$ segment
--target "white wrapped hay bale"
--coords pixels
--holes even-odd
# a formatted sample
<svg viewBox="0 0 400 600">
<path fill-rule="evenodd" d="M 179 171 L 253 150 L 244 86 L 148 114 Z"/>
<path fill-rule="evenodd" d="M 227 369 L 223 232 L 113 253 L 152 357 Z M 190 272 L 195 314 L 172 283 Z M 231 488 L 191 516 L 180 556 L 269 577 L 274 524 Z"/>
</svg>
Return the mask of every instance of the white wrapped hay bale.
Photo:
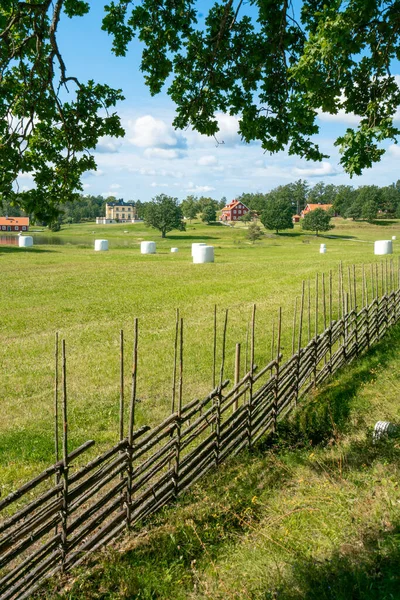
<svg viewBox="0 0 400 600">
<path fill-rule="evenodd" d="M 203 246 L 198 246 L 195 250 L 193 257 L 193 264 L 210 263 L 214 263 L 214 247 L 205 245 Z"/>
<path fill-rule="evenodd" d="M 392 240 L 395 241 L 397 239 L 396 236 L 392 236 Z"/>
<path fill-rule="evenodd" d="M 156 252 L 156 243 L 152 241 L 143 241 L 145 242 L 141 242 L 141 254 L 155 254 Z"/>
<path fill-rule="evenodd" d="M 31 236 L 20 236 L 19 235 L 18 240 L 19 247 L 32 247 L 33 245 L 33 237 Z"/>
<path fill-rule="evenodd" d="M 95 251 L 108 251 L 109 247 L 108 244 L 108 240 L 101 239 L 97 239 L 96 241 L 95 239 L 95 245 L 94 247 Z"/>
<path fill-rule="evenodd" d="M 374 254 L 377 255 L 384 255 L 391 254 L 393 253 L 392 240 L 380 240 L 374 242 Z"/>
<path fill-rule="evenodd" d="M 322 254 L 327 252 L 326 245 L 327 244 L 320 244 L 320 253 L 322 253 Z"/>
<path fill-rule="evenodd" d="M 191 253 L 193 258 L 196 248 L 206 246 L 208 245 L 205 243 L 192 243 L 192 248 Z"/>
<path fill-rule="evenodd" d="M 171 248 L 171 253 L 176 253 L 178 252 L 178 248 L 174 247 L 175 248 Z"/>
</svg>

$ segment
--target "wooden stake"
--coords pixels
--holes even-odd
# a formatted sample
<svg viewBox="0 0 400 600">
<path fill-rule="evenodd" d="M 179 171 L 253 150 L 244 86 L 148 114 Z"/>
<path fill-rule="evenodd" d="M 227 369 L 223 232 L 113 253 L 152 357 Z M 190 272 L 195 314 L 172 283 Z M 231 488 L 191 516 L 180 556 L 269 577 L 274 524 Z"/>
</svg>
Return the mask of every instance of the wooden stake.
<svg viewBox="0 0 400 600">
<path fill-rule="evenodd" d="M 253 376 L 255 364 L 254 365 L 255 349 L 255 323 L 256 305 L 254 304 L 253 306 L 251 324 L 251 343 L 250 364 L 250 368 L 249 391 L 248 414 L 248 445 L 251 450 L 252 447 L 252 418 L 253 386 Z"/>
<path fill-rule="evenodd" d="M 222 385 L 224 373 L 225 358 L 226 344 L 227 320 L 228 322 L 228 309 L 226 309 L 225 313 L 225 317 L 223 330 L 222 351 L 221 365 L 219 386 L 221 387 Z"/>
<path fill-rule="evenodd" d="M 310 283 L 310 279 L 308 279 L 308 338 L 307 342 L 309 342 L 311 339 L 311 298 Z"/>
<path fill-rule="evenodd" d="M 120 394 L 119 427 L 119 438 L 121 441 L 124 437 L 124 337 L 123 330 L 120 330 Z"/>
<path fill-rule="evenodd" d="M 272 324 L 272 331 L 271 350 L 271 360 L 275 359 L 274 358 L 275 337 L 275 323 L 273 319 Z M 246 359 L 246 366 L 245 370 L 247 373 L 247 356 Z"/>
<path fill-rule="evenodd" d="M 362 267 L 362 308 L 366 307 L 365 306 L 365 298 L 366 286 L 365 271 L 365 267 L 363 262 Z M 368 301 L 367 302 L 368 304 Z"/>
<path fill-rule="evenodd" d="M 278 317 L 278 327 L 277 350 L 276 359 L 275 376 L 276 378 L 275 383 L 274 394 L 273 417 L 273 430 L 276 434 L 277 427 L 278 407 L 279 380 L 279 364 L 280 356 L 281 334 L 282 310 L 280 306 Z"/>
<path fill-rule="evenodd" d="M 179 386 L 178 407 L 178 417 L 181 417 L 182 406 L 183 390 L 183 348 L 183 317 L 180 320 L 180 351 L 179 356 L 180 360 L 179 381 Z"/>
<path fill-rule="evenodd" d="M 217 305 L 214 305 L 214 311 L 213 332 L 213 370 L 212 385 L 212 389 L 215 389 L 216 385 L 216 363 L 217 341 Z"/>
<path fill-rule="evenodd" d="M 67 402 L 67 383 L 66 356 L 65 341 L 63 338 L 62 343 L 62 388 L 63 396 L 62 400 L 63 420 L 63 442 L 62 446 L 63 452 L 63 464 L 62 468 L 63 486 L 63 497 L 61 513 L 61 558 L 62 570 L 64 573 L 68 547 L 67 535 L 68 527 L 68 471 L 69 467 L 68 460 L 68 425 Z"/>
<path fill-rule="evenodd" d="M 349 293 L 348 291 L 349 297 L 349 303 L 347 309 L 351 309 L 350 310 L 353 308 L 353 304 L 352 287 L 351 283 L 350 266 L 348 266 L 348 287 Z"/>
<path fill-rule="evenodd" d="M 138 342 L 138 318 L 135 318 L 134 323 L 134 336 L 133 353 L 132 376 L 132 387 L 130 409 L 129 423 L 128 440 L 130 446 L 132 446 L 133 438 L 133 431 L 135 423 L 135 408 L 136 398 L 137 378 L 137 374 Z"/>
<path fill-rule="evenodd" d="M 296 389 L 295 402 L 295 406 L 297 405 L 299 389 L 299 379 L 301 356 L 302 333 L 303 323 L 304 300 L 305 296 L 305 282 L 303 279 L 302 286 L 301 306 L 300 308 L 299 323 L 298 346 L 297 366 L 296 379 Z"/>
<path fill-rule="evenodd" d="M 241 344 L 237 342 L 236 346 L 235 357 L 235 365 L 234 384 L 235 386 L 239 383 L 240 379 L 240 358 Z M 233 412 L 235 412 L 238 408 L 238 398 L 233 405 Z"/>
<path fill-rule="evenodd" d="M 175 334 L 174 345 L 174 362 L 173 367 L 172 390 L 171 413 L 175 413 L 175 407 L 176 385 L 177 363 L 178 342 L 179 328 L 179 310 L 177 307 L 176 312 Z M 215 363 L 214 361 L 213 378 L 215 380 Z"/>
<path fill-rule="evenodd" d="M 55 462 L 59 462 L 59 439 L 58 416 L 58 371 L 59 339 L 59 335 L 56 331 L 55 340 L 55 368 L 54 391 L 54 433 L 55 455 Z M 58 479 L 59 473 L 56 473 L 56 484 L 58 484 Z"/>
<path fill-rule="evenodd" d="M 354 296 L 354 308 L 357 313 L 357 293 L 356 274 L 356 269 L 354 263 L 353 265 L 353 278 Z"/>
<path fill-rule="evenodd" d="M 292 338 L 292 355 L 294 355 L 295 351 L 295 346 L 296 328 L 297 308 L 297 296 L 295 299 L 294 314 L 293 319 Z"/>
</svg>

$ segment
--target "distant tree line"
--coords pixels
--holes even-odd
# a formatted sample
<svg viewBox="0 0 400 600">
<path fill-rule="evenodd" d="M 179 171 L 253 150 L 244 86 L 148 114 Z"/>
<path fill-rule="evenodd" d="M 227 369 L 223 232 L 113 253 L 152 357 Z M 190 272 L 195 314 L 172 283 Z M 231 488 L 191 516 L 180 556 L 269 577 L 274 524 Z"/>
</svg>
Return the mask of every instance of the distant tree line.
<svg viewBox="0 0 400 600">
<path fill-rule="evenodd" d="M 266 228 L 277 231 L 290 228 L 289 222 L 294 214 L 299 214 L 308 203 L 332 204 L 334 213 L 342 217 L 355 220 L 362 219 L 369 221 L 379 218 L 400 218 L 400 180 L 388 186 L 367 185 L 356 188 L 349 185 L 337 185 L 318 182 L 313 188 L 304 180 L 300 179 L 291 183 L 279 186 L 267 193 L 244 193 L 236 197 L 252 211 L 241 219 L 250 220 L 255 213 L 259 215 Z M 105 217 L 105 203 L 123 200 L 112 196 L 105 198 L 100 195 L 79 195 L 76 200 L 63 204 L 62 213 L 58 218 L 58 225 L 93 221 L 98 217 Z M 189 221 L 199 218 L 204 222 L 210 224 L 218 219 L 217 212 L 227 204 L 227 197 L 222 197 L 219 201 L 207 196 L 189 195 L 179 203 L 184 218 Z M 0 202 L 0 216 L 23 216 L 23 212 L 4 198 Z M 155 199 L 150 202 L 143 202 L 139 200 L 127 200 L 136 206 L 138 218 L 145 219 L 146 211 Z M 42 225 L 51 225 L 49 222 Z"/>
<path fill-rule="evenodd" d="M 292 214 L 299 214 L 308 203 L 323 204 L 332 204 L 334 213 L 344 218 L 361 219 L 369 221 L 379 218 L 400 218 L 400 180 L 388 186 L 382 187 L 374 185 L 367 185 L 356 188 L 349 185 L 337 185 L 318 182 L 312 189 L 307 182 L 300 179 L 298 181 L 277 187 L 267 193 L 245 193 L 238 197 L 250 210 L 255 211 L 259 214 L 272 212 L 279 213 L 279 210 L 287 210 Z"/>
</svg>

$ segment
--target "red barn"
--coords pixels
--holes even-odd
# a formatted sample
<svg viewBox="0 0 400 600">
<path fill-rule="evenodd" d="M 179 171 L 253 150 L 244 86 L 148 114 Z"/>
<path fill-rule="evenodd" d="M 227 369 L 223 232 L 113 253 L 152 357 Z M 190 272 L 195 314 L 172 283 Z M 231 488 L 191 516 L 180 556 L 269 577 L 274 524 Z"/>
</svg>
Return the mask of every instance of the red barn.
<svg viewBox="0 0 400 600">
<path fill-rule="evenodd" d="M 220 221 L 236 221 L 240 219 L 243 215 L 249 212 L 249 208 L 245 206 L 242 202 L 237 200 L 233 200 L 222 209 L 222 213 L 220 217 Z"/>
<path fill-rule="evenodd" d="M 8 232 L 24 232 L 28 231 L 29 227 L 29 217 L 0 217 L 0 231 L 3 232 L 7 231 Z"/>
</svg>

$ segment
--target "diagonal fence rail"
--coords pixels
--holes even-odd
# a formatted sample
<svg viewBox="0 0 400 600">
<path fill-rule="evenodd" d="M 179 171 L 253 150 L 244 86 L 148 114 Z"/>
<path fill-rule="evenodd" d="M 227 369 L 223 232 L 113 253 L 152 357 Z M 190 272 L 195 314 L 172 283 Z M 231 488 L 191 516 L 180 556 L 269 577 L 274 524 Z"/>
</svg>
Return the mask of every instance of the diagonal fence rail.
<svg viewBox="0 0 400 600">
<path fill-rule="evenodd" d="M 137 527 L 148 516 L 175 499 L 206 473 L 246 447 L 252 447 L 265 435 L 275 430 L 278 419 L 282 419 L 312 387 L 318 385 L 342 366 L 349 363 L 384 336 L 388 329 L 399 321 L 400 313 L 400 288 L 390 291 L 382 286 L 382 294 L 358 310 L 354 296 L 349 310 L 349 294 L 343 293 L 343 282 L 339 294 L 342 314 L 334 321 L 330 310 L 329 325 L 318 335 L 316 325 L 314 337 L 302 348 L 300 334 L 297 351 L 284 363 L 280 349 L 280 320 L 277 335 L 276 356 L 260 370 L 254 363 L 254 334 L 252 338 L 248 372 L 240 378 L 237 370 L 233 387 L 229 388 L 229 380 L 223 380 L 223 362 L 219 382 L 208 396 L 182 405 L 181 393 L 173 400 L 173 413 L 154 428 L 145 426 L 133 431 L 136 369 L 133 373 L 133 393 L 128 437 L 123 438 L 123 422 L 120 428 L 121 440 L 115 445 L 80 468 L 75 467 L 74 460 L 94 445 L 90 440 L 72 452 L 67 452 L 67 429 L 65 424 L 63 440 L 63 458 L 8 496 L 0 501 L 0 513 L 8 515 L 0 522 L 0 597 L 4 600 L 26 599 L 48 578 L 57 573 L 65 573 L 84 560 L 87 555 L 115 538 L 124 531 Z M 177 342 L 175 356 L 182 372 L 182 348 Z M 240 364 L 240 346 L 236 345 L 236 363 Z M 182 321 L 180 332 L 182 345 Z"/>
</svg>

